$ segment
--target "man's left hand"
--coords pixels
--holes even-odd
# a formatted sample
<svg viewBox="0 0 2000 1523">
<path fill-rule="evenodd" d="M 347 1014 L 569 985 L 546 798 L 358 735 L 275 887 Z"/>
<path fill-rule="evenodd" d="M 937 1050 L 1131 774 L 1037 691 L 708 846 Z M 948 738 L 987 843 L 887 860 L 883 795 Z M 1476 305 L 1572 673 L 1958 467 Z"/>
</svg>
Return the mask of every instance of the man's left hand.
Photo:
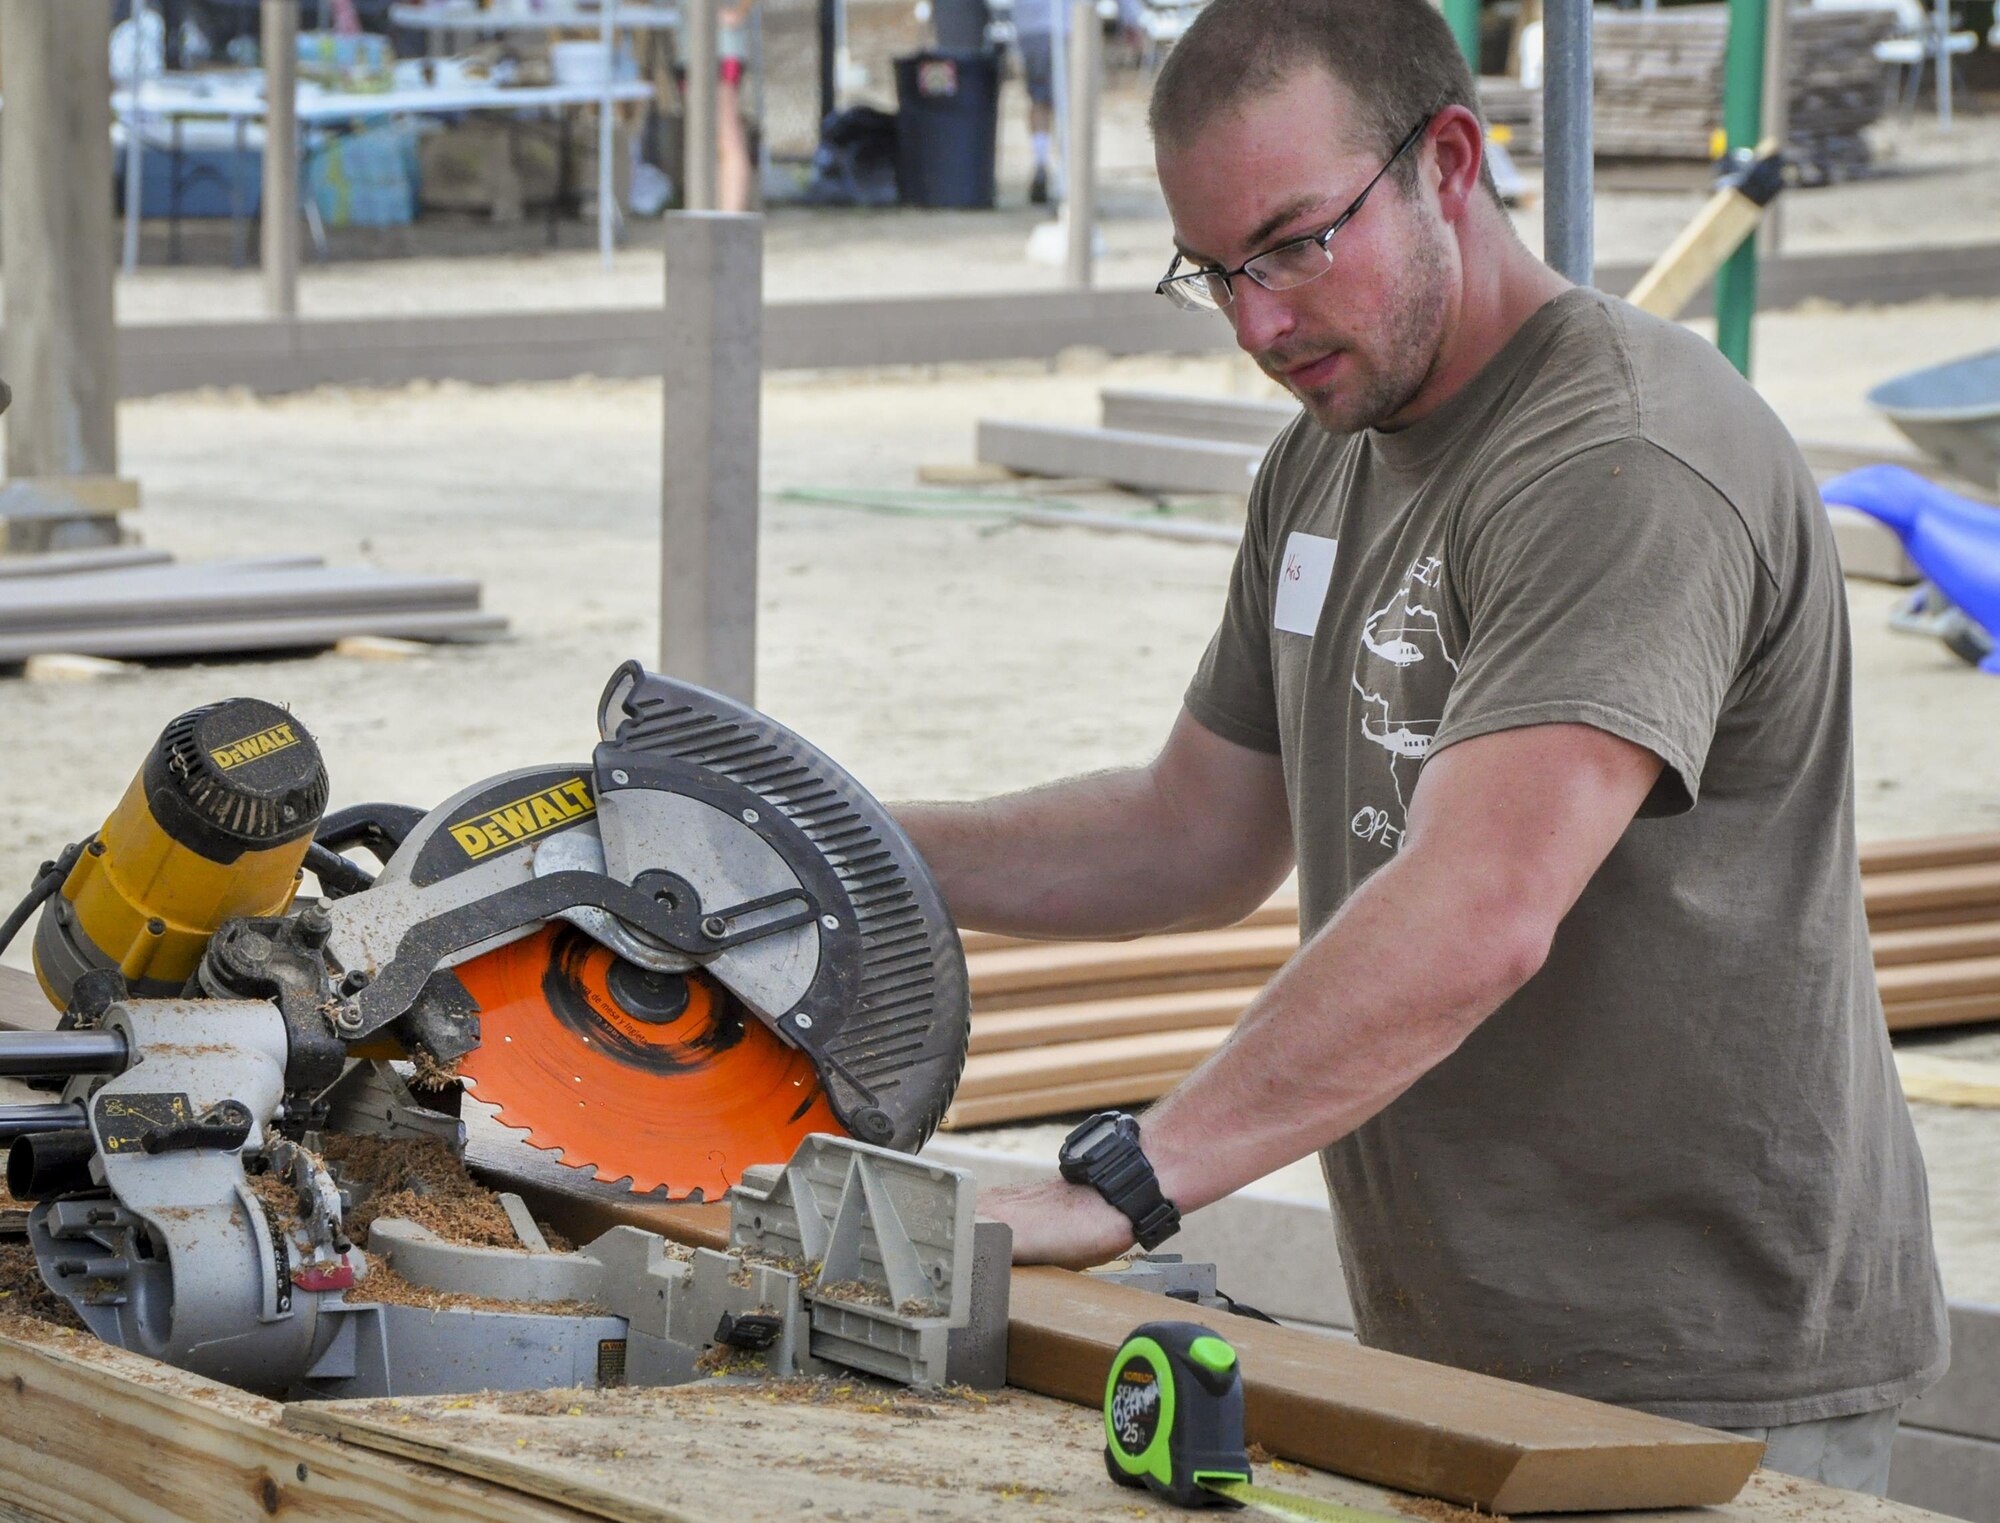
<svg viewBox="0 0 2000 1523">
<path fill-rule="evenodd" d="M 1013 1262 L 1049 1264 L 1078 1269 L 1093 1267 L 1119 1257 L 1134 1245 L 1131 1221 L 1091 1188 L 1056 1179 L 1043 1183 L 981 1191 L 976 1208 L 979 1215 L 1004 1221 L 1013 1229 Z"/>
</svg>

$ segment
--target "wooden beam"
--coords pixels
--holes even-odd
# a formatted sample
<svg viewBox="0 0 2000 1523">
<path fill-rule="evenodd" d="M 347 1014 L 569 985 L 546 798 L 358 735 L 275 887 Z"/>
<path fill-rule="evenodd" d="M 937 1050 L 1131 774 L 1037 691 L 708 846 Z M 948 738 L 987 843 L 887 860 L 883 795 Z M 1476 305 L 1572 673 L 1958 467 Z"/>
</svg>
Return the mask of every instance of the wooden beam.
<svg viewBox="0 0 2000 1523">
<path fill-rule="evenodd" d="M 1125 486 L 1154 492 L 1248 494 L 1263 451 L 1255 446 L 1099 429 L 985 419 L 977 424 L 976 453 L 978 460 L 1037 475 L 1101 478 Z"/>
<path fill-rule="evenodd" d="M 1761 1445 L 1717 1432 L 1265 1324 L 1235 1318 L 1228 1333 L 1242 1355 L 1248 1436 L 1281 1458 L 1492 1512 L 1565 1512 L 1719 1504 L 1735 1497 L 1759 1462 Z M 1009 1318 L 1008 1383 L 1079 1403 L 1100 1403 L 1112 1357 L 1135 1326 L 1162 1315 L 1158 1298 L 1056 1268 L 1017 1268 L 1013 1276 Z"/>
<path fill-rule="evenodd" d="M 972 1019 L 969 1052 L 974 1056 L 1055 1043 L 1232 1024 L 1262 989 L 1262 980 L 1227 986 L 1114 999 L 1079 998 L 1069 1002 L 987 1012 L 975 1007 Z"/>
<path fill-rule="evenodd" d="M 1124 942 L 1042 943 L 980 952 L 967 966 L 975 1007 L 998 1009 L 1000 998 L 1032 995 L 1051 989 L 1072 989 L 1196 970 L 1220 978 L 1236 973 L 1274 972 L 1298 950 L 1298 931 L 1295 923 L 1146 937 Z"/>
<path fill-rule="evenodd" d="M 0 265 L 6 272 L 8 314 L 0 362 L 14 395 L 7 431 L 7 469 L 10 476 L 108 476 L 116 473 L 117 332 L 115 326 L 109 47 L 110 0 L 72 0 L 58 7 L 43 0 L 2 0 L 6 132 L 0 135 Z"/>
<path fill-rule="evenodd" d="M 299 139 L 296 109 L 299 0 L 261 0 L 260 52 L 264 63 L 265 106 L 260 228 L 260 256 L 266 316 L 287 323 L 297 317 L 301 206 L 299 171 Z"/>
<path fill-rule="evenodd" d="M 1193 1060 L 1177 1066 L 1155 1071 L 1127 1073 L 1087 1081 L 1058 1083 L 1016 1090 L 983 1098 L 954 1100 L 940 1126 L 947 1131 L 1005 1124 L 1009 1122 L 1042 1119 L 1106 1107 L 1151 1103 L 1176 1085 L 1194 1069 Z"/>
<path fill-rule="evenodd" d="M 991 1052 L 969 1058 L 956 1091 L 955 1105 L 1008 1094 L 1024 1087 L 1118 1079 L 1130 1074 L 1190 1070 L 1226 1041 L 1231 1028 L 1210 1026 L 1060 1043 L 1049 1046 Z"/>
<path fill-rule="evenodd" d="M 1196 438 L 1268 448 L 1285 426 L 1302 415 L 1298 403 L 1175 393 L 1144 389 L 1107 387 L 1100 390 L 1100 425 L 1106 429 Z"/>
<path fill-rule="evenodd" d="M 0 1318 L 0 1389 L 7 1390 L 7 1420 L 0 1424 L 0 1495 L 48 1523 L 164 1523 L 197 1518 L 204 1523 L 266 1523 L 275 1516 L 297 1523 L 402 1523 L 419 1516 L 429 1523 L 568 1523 L 581 1515 L 502 1489 L 285 1430 L 281 1406 L 78 1334 L 66 1335 L 23 1317 Z"/>
<path fill-rule="evenodd" d="M 755 702 L 763 228 L 759 216 L 708 212 L 669 213 L 663 225 L 666 260 L 666 319 L 661 534 L 660 671 L 747 703 Z"/>
<path fill-rule="evenodd" d="M 1948 836 L 1904 839 L 1864 843 L 1859 847 L 1859 859 L 1863 875 L 1880 873 L 2000 862 L 2000 832 L 1982 832 Z"/>
</svg>

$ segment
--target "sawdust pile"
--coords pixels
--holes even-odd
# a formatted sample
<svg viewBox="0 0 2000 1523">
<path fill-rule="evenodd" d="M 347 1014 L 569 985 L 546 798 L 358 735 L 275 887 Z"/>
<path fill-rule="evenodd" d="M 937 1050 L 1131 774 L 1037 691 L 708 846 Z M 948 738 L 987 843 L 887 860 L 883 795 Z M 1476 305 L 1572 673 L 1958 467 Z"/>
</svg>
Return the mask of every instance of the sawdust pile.
<svg viewBox="0 0 2000 1523">
<path fill-rule="evenodd" d="M 16 1314 L 61 1327 L 79 1329 L 86 1327 L 69 1302 L 49 1290 L 40 1273 L 32 1248 L 22 1233 L 30 1204 L 16 1200 L 0 1184 L 0 1312 Z"/>
<path fill-rule="evenodd" d="M 355 1301 L 371 1301 L 438 1311 L 476 1311 L 561 1316 L 608 1316 L 604 1307 L 576 1300 L 529 1302 L 437 1290 L 405 1280 L 382 1260 L 370 1260 L 367 1274 L 349 1298 Z"/>
<path fill-rule="evenodd" d="M 348 1235 L 365 1246 L 370 1225 L 378 1217 L 397 1217 L 411 1221 L 446 1240 L 460 1245 L 511 1248 L 524 1248 L 495 1193 L 473 1179 L 463 1163 L 442 1140 L 429 1137 L 390 1138 L 327 1132 L 323 1138 L 326 1162 L 339 1165 L 339 1177 L 349 1185 L 366 1185 L 346 1219 Z M 567 1251 L 573 1246 L 553 1233 L 545 1233 L 551 1250 Z"/>
<path fill-rule="evenodd" d="M 1435 1498 L 1420 1497 L 1397 1497 L 1391 1502 L 1398 1512 L 1426 1523 L 1508 1523 L 1508 1516 L 1460 1506 Z"/>
</svg>

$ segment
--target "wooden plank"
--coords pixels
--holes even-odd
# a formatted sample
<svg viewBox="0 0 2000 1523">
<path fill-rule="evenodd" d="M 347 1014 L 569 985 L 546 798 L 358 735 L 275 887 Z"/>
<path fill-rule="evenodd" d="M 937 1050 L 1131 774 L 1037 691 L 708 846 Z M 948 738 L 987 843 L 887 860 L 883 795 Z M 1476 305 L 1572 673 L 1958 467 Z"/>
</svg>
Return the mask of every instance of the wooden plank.
<svg viewBox="0 0 2000 1523">
<path fill-rule="evenodd" d="M 1978 1062 L 1900 1048 L 1893 1055 L 1905 1098 L 1914 1103 L 1973 1108 L 2000 1108 L 2000 1064 Z M 1995 1365 L 1997 1380 L 1992 1416 L 1997 1426 L 2000 1422 L 2000 1365 Z M 2000 1425 L 1991 1436 L 2000 1439 Z"/>
<path fill-rule="evenodd" d="M 1193 1070 L 1193 1063 L 1156 1072 L 1129 1073 L 1088 1081 L 1017 1090 L 982 1099 L 954 1100 L 940 1127 L 948 1131 L 1003 1124 L 1008 1122 L 1046 1118 L 1107 1107 L 1149 1103 L 1165 1094 Z"/>
<path fill-rule="evenodd" d="M 1148 937 L 1119 942 L 1042 943 L 985 952 L 967 963 L 974 1005 L 1003 996 L 1017 996 L 1051 989 L 1078 990 L 1091 986 L 1195 971 L 1219 976 L 1273 972 L 1298 951 L 1297 927 L 1283 924 Z"/>
<path fill-rule="evenodd" d="M 971 1024 L 970 1053 L 976 1055 L 1044 1045 L 1204 1026 L 1231 1025 L 1261 990 L 1261 982 L 1236 985 L 1110 1000 L 1083 998 L 1068 1002 L 988 1012 L 975 1008 Z"/>
<path fill-rule="evenodd" d="M 976 428 L 976 459 L 1035 475 L 1100 477 L 1124 486 L 1151 491 L 1247 495 L 1264 451 L 1254 446 L 1150 434 L 981 418 Z"/>
<path fill-rule="evenodd" d="M 1873 959 L 1878 969 L 1979 957 L 2000 956 L 2000 919 L 1917 929 L 1879 932 L 1871 936 Z"/>
<path fill-rule="evenodd" d="M 1024 1088 L 1117 1079 L 1128 1074 L 1190 1069 L 1227 1040 L 1231 1026 L 1214 1026 L 1081 1041 L 988 1053 L 969 1058 L 956 1092 L 958 1104 L 1008 1093 Z"/>
<path fill-rule="evenodd" d="M 1897 1005 L 1979 995 L 2000 997 L 2000 956 L 1934 961 L 1880 968 L 1876 975 L 1883 1002 Z M 1994 927 L 1978 925 L 1953 929 L 1991 931 Z"/>
<path fill-rule="evenodd" d="M 8 1389 L 7 1420 L 0 1424 L 0 1495 L 50 1523 L 265 1523 L 274 1516 L 301 1523 L 498 1523 L 564 1523 L 580 1514 L 495 1487 L 285 1430 L 279 1405 L 79 1335 L 65 1335 L 27 1318 L 0 1317 L 0 1389 Z"/>
<path fill-rule="evenodd" d="M 1980 861 L 1970 863 L 1905 870 L 1863 871 L 1863 895 L 1871 925 L 1879 918 L 1888 925 L 1902 918 L 1921 914 L 1952 913 L 1964 918 L 2000 912 L 2000 863 Z"/>
<path fill-rule="evenodd" d="M 1243 1358 L 1248 1436 L 1284 1459 L 1493 1512 L 1565 1512 L 1718 1504 L 1735 1497 L 1757 1465 L 1762 1446 L 1717 1432 L 1241 1319 L 1228 1329 Z M 1133 1327 L 1160 1315 L 1156 1297 L 1061 1270 L 1019 1267 L 1013 1275 L 1009 1320 L 1009 1384 L 1082 1403 L 1100 1402 L 1111 1359 Z"/>
<path fill-rule="evenodd" d="M 349 635 L 372 634 L 419 640 L 489 639 L 506 633 L 505 617 L 473 611 L 411 611 L 383 610 L 298 619 L 270 617 L 147 625 L 106 629 L 70 629 L 0 635 L 0 662 L 21 661 L 34 654 L 53 653 L 132 657 L 251 651 L 328 646 Z"/>
<path fill-rule="evenodd" d="M 2000 994 L 1984 994 L 1941 999 L 1905 1002 L 1885 1007 L 1886 1024 L 1891 1032 L 1922 1030 L 1955 1025 L 1976 1024 L 2000 1019 Z"/>
<path fill-rule="evenodd" d="M 0 579 L 46 576 L 61 576 L 168 564 L 173 556 L 165 550 L 135 545 L 118 545 L 63 551 L 48 551 L 0 556 Z"/>
<path fill-rule="evenodd" d="M 1864 876 L 1871 874 L 2000 862 L 2000 831 L 1946 836 L 1904 839 L 1863 843 L 1859 848 L 1859 859 Z"/>
<path fill-rule="evenodd" d="M 1134 388 L 1104 387 L 1100 392 L 1100 425 L 1107 430 L 1146 433 L 1233 443 L 1267 449 L 1286 425 L 1301 415 L 1300 405 L 1294 402 L 1194 395 Z"/>
</svg>

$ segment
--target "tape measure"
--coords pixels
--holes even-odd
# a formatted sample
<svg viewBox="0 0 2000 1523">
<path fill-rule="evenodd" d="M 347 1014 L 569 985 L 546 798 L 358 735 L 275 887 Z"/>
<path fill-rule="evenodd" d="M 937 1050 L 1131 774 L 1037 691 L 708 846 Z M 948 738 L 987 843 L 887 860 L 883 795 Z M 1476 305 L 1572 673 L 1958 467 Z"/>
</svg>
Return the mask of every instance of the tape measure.
<svg viewBox="0 0 2000 1523">
<path fill-rule="evenodd" d="M 1245 1442 L 1244 1400 L 1239 1359 L 1235 1348 L 1211 1329 L 1197 1323 L 1163 1321 L 1140 1325 L 1123 1343 L 1110 1366 L 1104 1401 L 1107 1474 L 1121 1485 L 1150 1490 L 1184 1507 L 1250 1506 L 1275 1516 L 1315 1523 L 1408 1523 L 1403 1519 L 1255 1485 Z"/>
</svg>

